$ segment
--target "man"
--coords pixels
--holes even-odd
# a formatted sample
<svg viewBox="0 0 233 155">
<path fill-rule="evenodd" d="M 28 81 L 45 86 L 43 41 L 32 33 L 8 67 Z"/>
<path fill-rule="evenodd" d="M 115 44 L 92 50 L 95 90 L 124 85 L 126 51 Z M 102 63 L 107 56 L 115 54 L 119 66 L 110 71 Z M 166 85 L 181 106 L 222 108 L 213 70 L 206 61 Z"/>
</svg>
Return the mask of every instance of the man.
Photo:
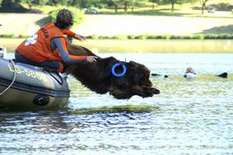
<svg viewBox="0 0 233 155">
<path fill-rule="evenodd" d="M 16 50 L 15 57 L 16 61 L 29 64 L 43 67 L 51 71 L 64 72 L 64 65 L 78 63 L 91 62 L 91 63 L 96 61 L 94 56 L 78 56 L 70 55 L 67 48 L 67 42 L 64 34 L 75 38 L 81 40 L 86 39 L 80 35 L 74 33 L 69 30 L 73 24 L 73 17 L 70 11 L 66 9 L 63 9 L 58 12 L 55 23 L 51 23 L 47 24 L 39 29 L 31 38 L 29 38 L 19 45 Z"/>
<path fill-rule="evenodd" d="M 184 77 L 188 79 L 192 79 L 196 77 L 197 75 L 193 68 L 192 67 L 188 67 L 188 69 L 187 67 L 184 75 Z"/>
</svg>

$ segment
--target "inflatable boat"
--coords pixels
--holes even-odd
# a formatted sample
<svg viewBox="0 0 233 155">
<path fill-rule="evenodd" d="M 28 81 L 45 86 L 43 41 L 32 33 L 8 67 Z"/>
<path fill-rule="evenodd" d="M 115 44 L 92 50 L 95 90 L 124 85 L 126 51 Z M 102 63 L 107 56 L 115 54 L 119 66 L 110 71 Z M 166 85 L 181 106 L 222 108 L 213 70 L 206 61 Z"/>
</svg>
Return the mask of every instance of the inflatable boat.
<svg viewBox="0 0 233 155">
<path fill-rule="evenodd" d="M 40 110 L 44 109 L 45 110 L 57 109 L 63 107 L 67 104 L 70 92 L 67 81 L 67 76 L 61 74 L 48 72 L 39 67 L 20 63 L 16 63 L 12 60 L 8 60 L 0 57 L 0 109 L 29 110 Z"/>
</svg>

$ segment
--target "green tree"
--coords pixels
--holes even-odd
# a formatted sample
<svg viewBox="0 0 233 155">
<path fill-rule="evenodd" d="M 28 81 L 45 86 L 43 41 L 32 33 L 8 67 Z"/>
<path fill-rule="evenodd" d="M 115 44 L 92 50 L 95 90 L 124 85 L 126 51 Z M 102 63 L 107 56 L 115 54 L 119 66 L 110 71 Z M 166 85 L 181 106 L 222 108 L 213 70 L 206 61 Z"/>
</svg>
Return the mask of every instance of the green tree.
<svg viewBox="0 0 233 155">
<path fill-rule="evenodd" d="M 171 2 L 171 11 L 173 12 L 174 11 L 174 7 L 176 2 L 176 0 L 170 0 Z"/>
<path fill-rule="evenodd" d="M 135 7 L 136 6 L 140 3 L 146 2 L 148 0 L 122 0 L 121 2 L 123 6 L 125 13 L 129 12 L 128 11 L 128 8 L 131 7 L 133 12 Z"/>
<path fill-rule="evenodd" d="M 67 5 L 68 3 L 68 1 L 66 0 L 60 0 L 60 4 L 63 5 Z"/>
<path fill-rule="evenodd" d="M 175 8 L 175 4 L 176 4 L 178 0 L 161 0 L 163 4 L 171 4 L 171 11 L 173 12 Z"/>
<path fill-rule="evenodd" d="M 148 0 L 132 0 L 131 2 L 130 0 L 130 4 L 129 2 L 132 12 L 134 12 L 135 7 L 139 6 L 141 2 L 142 3 L 146 1 Z"/>
<path fill-rule="evenodd" d="M 120 0 L 111 0 L 110 4 L 111 2 L 114 7 L 115 13 L 117 13 L 120 6 Z"/>
<path fill-rule="evenodd" d="M 84 8 L 88 7 L 88 0 L 80 0 L 80 2 L 79 3 L 81 4 L 79 4 L 80 8 Z"/>
<path fill-rule="evenodd" d="M 20 4 L 21 0 L 2 0 L 1 4 L 1 8 L 0 10 L 4 12 L 26 12 L 29 10 L 25 8 Z"/>
<path fill-rule="evenodd" d="M 13 0 L 3 0 L 1 4 L 2 7 L 5 8 L 12 8 L 12 7 L 16 2 Z"/>
<path fill-rule="evenodd" d="M 118 11 L 119 8 L 123 8 L 125 12 L 126 13 L 127 13 L 129 8 L 131 7 L 132 11 L 134 11 L 135 6 L 136 6 L 140 3 L 142 3 L 146 1 L 149 1 L 147 0 L 112 0 L 107 3 L 110 4 L 114 6 L 115 12 L 119 12 Z"/>
<path fill-rule="evenodd" d="M 148 0 L 153 3 L 152 8 L 153 10 L 155 7 L 155 5 L 159 5 L 160 1 L 161 0 Z"/>
<path fill-rule="evenodd" d="M 47 4 L 49 1 L 50 0 L 32 0 L 31 2 L 32 4 L 43 5 Z"/>
<path fill-rule="evenodd" d="M 206 5 L 208 0 L 200 0 L 201 6 L 202 14 L 204 14 L 204 10 L 206 9 Z"/>
<path fill-rule="evenodd" d="M 71 0 L 69 3 L 71 6 L 80 7 L 80 0 Z"/>
<path fill-rule="evenodd" d="M 129 2 L 130 4 L 130 0 L 122 0 L 122 3 L 124 7 L 123 6 L 125 13 L 127 13 L 129 5 L 130 5 Z"/>
<path fill-rule="evenodd" d="M 174 11 L 175 7 L 175 4 L 180 3 L 192 2 L 194 0 L 160 0 L 159 2 L 162 4 L 171 4 L 171 11 Z"/>
</svg>

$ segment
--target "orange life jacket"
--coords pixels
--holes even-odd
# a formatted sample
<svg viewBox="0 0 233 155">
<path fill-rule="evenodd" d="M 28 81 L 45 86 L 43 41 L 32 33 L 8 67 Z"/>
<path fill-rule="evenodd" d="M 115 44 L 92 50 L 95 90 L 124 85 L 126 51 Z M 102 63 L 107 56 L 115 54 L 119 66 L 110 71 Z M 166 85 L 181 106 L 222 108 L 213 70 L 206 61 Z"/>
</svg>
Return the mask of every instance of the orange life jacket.
<svg viewBox="0 0 233 155">
<path fill-rule="evenodd" d="M 63 34 L 67 35 L 68 36 L 76 38 L 75 37 L 75 33 L 68 29 L 64 29 L 63 31 L 62 29 Z"/>
<path fill-rule="evenodd" d="M 53 49 L 51 49 L 50 45 L 51 40 L 58 37 L 59 38 L 64 38 L 62 30 L 58 29 L 53 23 L 49 23 L 51 24 L 48 24 L 39 29 L 36 34 L 35 34 L 30 38 L 29 38 L 22 43 L 17 47 L 16 51 L 23 56 L 28 59 L 35 62 L 41 62 L 51 60 L 57 61 L 61 61 L 61 58 L 58 53 Z"/>
<path fill-rule="evenodd" d="M 74 36 L 76 35 L 72 31 L 66 30 L 65 31 L 60 29 L 53 24 L 55 23 L 49 23 L 41 28 L 30 38 L 29 38 L 23 42 L 17 47 L 16 52 L 31 61 L 39 63 L 41 62 L 48 61 L 58 61 L 62 62 L 62 60 L 59 54 L 56 50 L 51 48 L 51 40 L 55 38 L 61 38 L 62 40 L 62 45 L 64 49 L 64 50 L 68 51 L 67 48 L 67 42 L 65 41 L 65 37 L 64 35 Z M 72 55 L 68 54 L 72 59 L 81 60 L 86 60 L 87 56 L 76 56 Z M 64 67 L 61 63 L 59 71 L 62 72 Z"/>
</svg>

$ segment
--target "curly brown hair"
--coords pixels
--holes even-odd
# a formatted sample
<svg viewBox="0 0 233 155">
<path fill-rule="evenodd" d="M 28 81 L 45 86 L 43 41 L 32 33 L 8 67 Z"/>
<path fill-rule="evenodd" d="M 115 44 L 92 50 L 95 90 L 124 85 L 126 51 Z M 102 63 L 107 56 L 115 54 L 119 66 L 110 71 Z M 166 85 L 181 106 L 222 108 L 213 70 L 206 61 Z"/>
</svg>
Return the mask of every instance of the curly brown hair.
<svg viewBox="0 0 233 155">
<path fill-rule="evenodd" d="M 69 27 L 73 25 L 73 16 L 71 12 L 72 11 L 70 11 L 67 9 L 63 9 L 59 11 L 57 15 L 55 25 L 60 28 L 63 29 L 69 28 Z"/>
</svg>

